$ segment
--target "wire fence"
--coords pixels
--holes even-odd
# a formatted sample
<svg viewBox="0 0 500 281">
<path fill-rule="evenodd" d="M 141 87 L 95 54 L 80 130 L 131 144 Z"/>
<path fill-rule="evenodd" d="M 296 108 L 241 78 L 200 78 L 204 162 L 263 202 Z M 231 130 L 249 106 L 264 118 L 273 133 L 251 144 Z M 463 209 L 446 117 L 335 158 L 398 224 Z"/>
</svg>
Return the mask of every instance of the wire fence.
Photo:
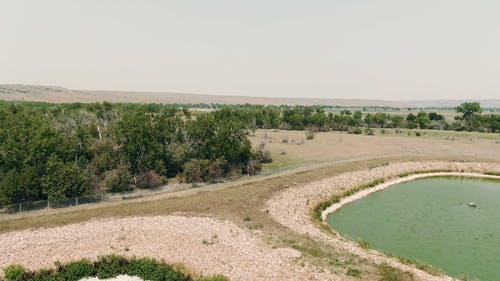
<svg viewBox="0 0 500 281">
<path fill-rule="evenodd" d="M 33 201 L 26 201 L 18 203 L 6 205 L 0 205 L 0 214 L 13 214 L 17 213 L 37 210 L 62 208 L 92 203 L 96 203 L 113 200 L 126 200 L 157 195 L 163 193 L 174 192 L 188 189 L 201 187 L 213 184 L 219 184 L 249 177 L 248 175 L 230 178 L 222 178 L 208 182 L 189 183 L 189 184 L 184 183 L 168 185 L 162 187 L 140 190 L 136 189 L 113 194 L 112 193 L 83 196 L 61 199 Z M 291 170 L 304 166 L 304 163 L 295 163 L 276 167 L 262 169 L 257 176 L 268 176 Z M 308 164 L 311 165 L 321 163 L 320 161 L 316 161 Z"/>
<path fill-rule="evenodd" d="M 22 202 L 13 204 L 0 206 L 0 213 L 12 214 L 27 211 L 40 210 L 44 209 L 57 208 L 62 208 L 71 206 L 75 206 L 84 204 L 101 202 L 109 199 L 109 195 L 103 194 L 98 194 L 100 195 L 85 196 L 69 198 L 51 200 L 29 201 Z"/>
</svg>

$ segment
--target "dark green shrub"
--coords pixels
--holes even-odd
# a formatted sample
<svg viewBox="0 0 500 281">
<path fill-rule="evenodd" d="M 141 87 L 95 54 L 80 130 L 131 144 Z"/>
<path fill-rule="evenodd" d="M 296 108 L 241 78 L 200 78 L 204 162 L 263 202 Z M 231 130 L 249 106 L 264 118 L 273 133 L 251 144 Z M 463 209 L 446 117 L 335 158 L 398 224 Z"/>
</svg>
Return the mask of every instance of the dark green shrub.
<svg viewBox="0 0 500 281">
<path fill-rule="evenodd" d="M 123 273 L 122 271 L 124 267 L 129 263 L 125 258 L 114 255 L 100 257 L 98 261 L 93 264 L 96 270 L 96 276 L 101 279 L 105 279 L 114 277 Z"/>
<path fill-rule="evenodd" d="M 28 278 L 28 280 L 33 281 L 60 281 L 64 280 L 62 277 L 53 270 L 51 269 L 43 269 L 36 272 L 32 273 L 30 278 Z"/>
<path fill-rule="evenodd" d="M 58 271 L 61 276 L 64 280 L 71 281 L 77 281 L 85 277 L 95 275 L 96 272 L 93 265 L 90 261 L 84 259 L 79 261 L 67 263 L 58 267 Z"/>
<path fill-rule="evenodd" d="M 144 258 L 140 259 L 134 259 L 130 260 L 127 266 L 127 274 L 131 276 L 140 276 L 145 279 L 150 280 L 162 280 L 162 272 L 159 267 L 160 267 L 156 260 Z"/>
<path fill-rule="evenodd" d="M 26 274 L 26 270 L 23 266 L 14 264 L 6 267 L 3 270 L 5 274 L 5 279 L 8 281 L 21 281 L 25 280 Z"/>
<path fill-rule="evenodd" d="M 121 192 L 126 191 L 131 189 L 132 177 L 127 167 L 120 167 L 120 168 L 109 171 L 105 173 L 104 183 L 107 191 L 112 192 Z"/>
<path fill-rule="evenodd" d="M 102 279 L 111 278 L 121 275 L 137 276 L 145 280 L 158 281 L 192 281 L 193 279 L 179 270 L 173 269 L 171 266 L 150 258 L 133 258 L 129 259 L 114 255 L 100 257 L 96 262 L 91 262 L 85 259 L 64 264 L 60 263 L 56 263 L 56 269 L 43 269 L 36 271 L 26 271 L 21 265 L 13 265 L 9 266 L 4 269 L 6 281 L 76 281 L 86 277 L 97 277 Z M 213 275 L 219 278 L 226 278 L 222 275 Z M 230 280 L 229 279 L 209 279 L 207 280 Z"/>
<path fill-rule="evenodd" d="M 202 182 L 206 177 L 208 173 L 210 162 L 209 160 L 201 159 L 192 159 L 184 165 L 184 178 L 187 183 L 191 183 Z"/>
</svg>

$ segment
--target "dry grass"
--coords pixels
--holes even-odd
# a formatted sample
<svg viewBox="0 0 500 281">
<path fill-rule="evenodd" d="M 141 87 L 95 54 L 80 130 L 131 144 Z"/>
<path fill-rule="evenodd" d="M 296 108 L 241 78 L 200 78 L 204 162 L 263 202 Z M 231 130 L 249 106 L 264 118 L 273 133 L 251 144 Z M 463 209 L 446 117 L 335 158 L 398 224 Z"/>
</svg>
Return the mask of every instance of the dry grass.
<svg viewBox="0 0 500 281">
<path fill-rule="evenodd" d="M 491 152 L 500 149 L 500 145 L 496 143 L 500 138 L 500 134 L 486 134 L 463 132 L 433 131 L 427 130 L 421 137 L 409 136 L 405 133 L 396 135 L 393 130 L 386 130 L 392 134 L 370 136 L 366 135 L 352 135 L 341 132 L 318 132 L 314 139 L 306 141 L 305 131 L 288 131 L 258 130 L 251 139 L 254 144 L 266 143 L 265 148 L 271 151 L 274 162 L 264 168 L 274 170 L 313 164 L 326 163 L 335 161 L 358 160 L 381 157 L 398 157 L 405 156 L 410 158 L 415 157 L 425 157 L 437 159 L 475 160 L 498 161 L 498 156 Z M 282 139 L 287 139 L 289 143 L 284 143 Z"/>
</svg>

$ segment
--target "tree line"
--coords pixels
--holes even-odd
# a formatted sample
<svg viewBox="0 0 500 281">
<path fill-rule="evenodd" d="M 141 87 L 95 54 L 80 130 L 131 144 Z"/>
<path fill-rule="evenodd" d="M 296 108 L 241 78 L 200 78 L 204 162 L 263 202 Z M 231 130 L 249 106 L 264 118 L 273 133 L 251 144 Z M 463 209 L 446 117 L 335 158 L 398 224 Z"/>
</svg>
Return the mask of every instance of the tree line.
<svg viewBox="0 0 500 281">
<path fill-rule="evenodd" d="M 53 200 L 103 192 L 119 192 L 135 188 L 150 188 L 164 184 L 171 178 L 177 178 L 187 182 L 215 181 L 228 176 L 257 173 L 263 163 L 270 161 L 269 153 L 259 148 L 254 151 L 248 137 L 249 133 L 259 128 L 274 129 L 328 131 L 349 131 L 355 128 L 393 128 L 462 130 L 500 133 L 500 114 L 482 114 L 479 103 L 465 103 L 456 108 L 457 114 L 453 122 L 447 122 L 440 113 L 422 111 L 405 115 L 381 112 L 373 113 L 343 109 L 338 113 L 326 112 L 323 106 L 273 106 L 251 105 L 226 106 L 206 112 L 189 110 L 186 105 L 92 103 L 57 104 L 26 102 L 0 102 L 0 204 L 6 204 L 45 199 Z"/>
<path fill-rule="evenodd" d="M 221 115 L 217 112 L 199 113 L 195 117 L 187 109 L 175 106 L 154 104 L 114 104 L 108 103 L 82 104 L 11 103 L 5 102 L 0 104 L 0 204 L 5 204 L 45 199 L 51 200 L 92 194 L 105 191 L 118 192 L 133 188 L 149 188 L 165 184 L 169 178 L 177 177 L 187 182 L 208 181 L 244 173 L 249 174 L 258 172 L 260 163 L 252 149 L 248 136 L 247 124 L 239 118 Z"/>
<path fill-rule="evenodd" d="M 446 120 L 444 116 L 437 112 L 421 111 L 407 114 L 379 112 L 372 113 L 359 110 L 353 111 L 346 109 L 342 109 L 338 113 L 328 112 L 324 106 L 272 106 L 250 105 L 227 106 L 218 110 L 218 114 L 225 116 L 234 116 L 243 120 L 252 128 L 282 129 L 289 130 L 302 130 L 311 129 L 321 131 L 348 131 L 354 128 L 390 128 L 423 129 L 492 132 L 500 132 L 500 114 L 483 114 L 479 102 L 463 103 L 463 104 L 455 108 L 457 114 L 451 122 Z"/>
</svg>

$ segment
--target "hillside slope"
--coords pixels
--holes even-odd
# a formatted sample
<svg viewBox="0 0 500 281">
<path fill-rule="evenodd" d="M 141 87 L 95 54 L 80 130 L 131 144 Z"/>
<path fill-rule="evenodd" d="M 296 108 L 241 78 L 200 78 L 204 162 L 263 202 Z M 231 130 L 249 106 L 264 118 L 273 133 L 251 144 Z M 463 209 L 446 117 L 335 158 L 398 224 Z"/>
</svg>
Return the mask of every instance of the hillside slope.
<svg viewBox="0 0 500 281">
<path fill-rule="evenodd" d="M 341 106 L 378 106 L 401 107 L 453 107 L 460 104 L 463 100 L 439 100 L 417 101 L 394 101 L 359 99 L 329 99 L 307 98 L 277 98 L 257 97 L 214 95 L 208 95 L 184 93 L 162 92 L 142 92 L 120 91 L 102 91 L 74 90 L 56 86 L 32 85 L 10 84 L 0 84 L 0 100 L 33 101 L 62 103 L 73 102 L 97 102 L 101 101 L 120 102 L 161 103 L 174 103 L 239 104 L 255 104 L 278 105 L 286 104 L 289 105 L 318 105 Z M 484 107 L 491 107 L 500 108 L 500 100 L 482 100 L 480 104 Z"/>
</svg>

